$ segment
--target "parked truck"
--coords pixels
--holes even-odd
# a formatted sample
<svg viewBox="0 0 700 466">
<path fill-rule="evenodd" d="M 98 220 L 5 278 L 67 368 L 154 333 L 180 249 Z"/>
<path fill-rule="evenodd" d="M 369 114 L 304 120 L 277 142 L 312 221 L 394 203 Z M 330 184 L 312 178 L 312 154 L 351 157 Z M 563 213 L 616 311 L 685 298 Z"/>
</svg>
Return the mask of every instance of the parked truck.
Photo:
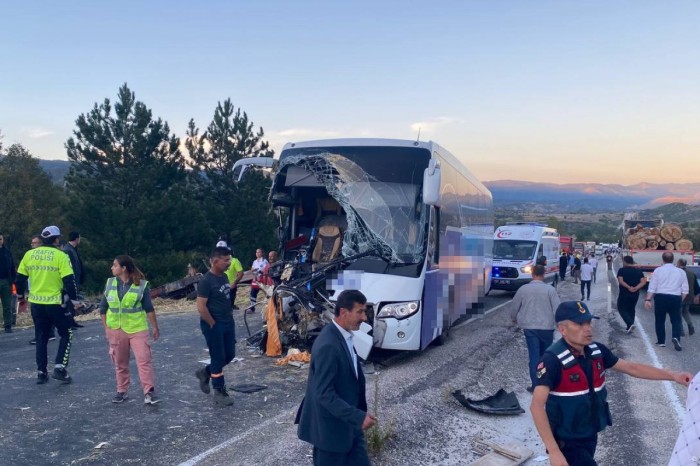
<svg viewBox="0 0 700 466">
<path fill-rule="evenodd" d="M 570 253 L 574 252 L 573 251 L 573 244 L 575 240 L 575 236 L 560 236 L 560 251 Z"/>
<path fill-rule="evenodd" d="M 678 225 L 666 224 L 660 219 L 649 219 L 645 220 L 635 219 L 625 219 L 622 240 L 624 250 L 623 254 L 632 256 L 636 266 L 649 277 L 657 267 L 663 265 L 662 256 L 664 252 L 672 252 L 674 256 L 674 262 L 681 258 L 686 260 L 688 264 L 694 264 L 695 258 L 692 242 L 683 238 L 683 231 Z"/>
</svg>

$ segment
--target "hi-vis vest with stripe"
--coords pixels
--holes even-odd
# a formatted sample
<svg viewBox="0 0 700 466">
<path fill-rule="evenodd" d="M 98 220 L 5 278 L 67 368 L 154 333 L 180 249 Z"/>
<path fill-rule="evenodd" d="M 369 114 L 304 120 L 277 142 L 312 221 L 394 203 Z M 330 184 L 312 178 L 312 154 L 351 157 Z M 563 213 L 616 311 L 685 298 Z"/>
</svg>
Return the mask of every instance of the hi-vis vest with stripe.
<svg viewBox="0 0 700 466">
<path fill-rule="evenodd" d="M 612 422 L 607 401 L 607 391 L 605 387 L 605 369 L 601 352 L 597 344 L 593 343 L 588 346 L 592 369 L 593 380 L 589 381 L 577 358 L 571 353 L 564 339 L 560 339 L 546 350 L 555 355 L 562 366 L 561 378 L 558 385 L 550 391 L 546 406 L 546 410 L 553 433 L 558 439 L 574 439 L 591 437 L 613 423 Z"/>
<path fill-rule="evenodd" d="M 142 307 L 141 301 L 148 282 L 142 279 L 139 286 L 132 284 L 120 301 L 118 294 L 118 278 L 114 277 L 107 280 L 104 295 L 108 304 L 108 308 L 106 316 L 106 326 L 112 329 L 120 329 L 129 334 L 134 333 L 148 329 L 146 314 Z"/>
<path fill-rule="evenodd" d="M 63 278 L 73 274 L 69 258 L 66 253 L 52 246 L 42 246 L 26 252 L 18 268 L 18 273 L 29 277 L 29 292 L 28 299 L 30 303 L 49 305 L 62 304 Z"/>
</svg>

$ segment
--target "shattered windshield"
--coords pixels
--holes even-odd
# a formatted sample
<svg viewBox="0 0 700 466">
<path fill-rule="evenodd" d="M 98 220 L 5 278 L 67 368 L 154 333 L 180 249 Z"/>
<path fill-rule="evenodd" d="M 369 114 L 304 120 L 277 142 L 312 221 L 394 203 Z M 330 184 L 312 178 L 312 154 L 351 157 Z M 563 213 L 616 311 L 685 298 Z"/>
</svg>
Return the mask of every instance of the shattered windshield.
<svg viewBox="0 0 700 466">
<path fill-rule="evenodd" d="M 343 208 L 347 217 L 347 229 L 344 234 L 342 252 L 345 257 L 376 248 L 384 258 L 399 263 L 421 263 L 425 256 L 425 240 L 428 209 L 421 203 L 423 174 L 430 158 L 430 152 L 423 148 L 399 147 L 357 147 L 346 147 L 288 149 L 282 153 L 279 172 L 291 165 L 301 167 L 310 173 Z"/>
<path fill-rule="evenodd" d="M 533 258 L 537 242 L 535 241 L 511 240 L 499 240 L 494 240 L 493 253 L 493 259 L 518 260 L 528 260 Z"/>
</svg>

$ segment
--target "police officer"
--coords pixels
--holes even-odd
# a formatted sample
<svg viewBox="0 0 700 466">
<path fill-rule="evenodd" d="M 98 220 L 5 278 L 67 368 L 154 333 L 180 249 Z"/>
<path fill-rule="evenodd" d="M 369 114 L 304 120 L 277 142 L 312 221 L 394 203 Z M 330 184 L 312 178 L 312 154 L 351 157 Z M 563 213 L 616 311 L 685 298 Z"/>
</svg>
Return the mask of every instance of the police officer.
<svg viewBox="0 0 700 466">
<path fill-rule="evenodd" d="M 47 226 L 41 233 L 42 245 L 27 252 L 20 263 L 17 278 L 17 294 L 23 301 L 28 279 L 32 280 L 28 300 L 31 304 L 31 312 L 36 328 L 36 359 L 38 371 L 37 384 L 48 383 L 47 362 L 47 345 L 52 325 L 56 327 L 60 340 L 52 377 L 64 383 L 71 383 L 71 378 L 65 369 L 68 364 L 72 340 L 71 313 L 63 303 L 63 290 L 67 293 L 71 300 L 77 300 L 77 289 L 68 255 L 58 248 L 60 235 L 60 230 L 55 226 Z"/>
<path fill-rule="evenodd" d="M 548 452 L 551 466 L 597 466 L 594 456 L 597 443 L 597 434 L 612 424 L 607 398 L 605 379 L 606 369 L 612 369 L 639 378 L 654 380 L 671 380 L 687 387 L 693 376 L 689 373 L 678 373 L 620 359 L 601 343 L 593 342 L 591 321 L 599 318 L 592 315 L 584 302 L 568 301 L 560 303 L 555 314 L 555 320 L 562 337 L 549 348 L 542 357 L 537 368 L 537 380 L 530 409 L 537 429 Z"/>
</svg>

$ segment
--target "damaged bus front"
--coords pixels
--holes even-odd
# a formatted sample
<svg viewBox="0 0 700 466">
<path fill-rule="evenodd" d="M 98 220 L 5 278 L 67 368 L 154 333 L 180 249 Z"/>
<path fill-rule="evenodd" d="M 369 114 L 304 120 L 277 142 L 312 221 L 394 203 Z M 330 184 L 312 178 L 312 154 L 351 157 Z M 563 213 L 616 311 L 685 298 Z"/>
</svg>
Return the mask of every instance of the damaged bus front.
<svg viewBox="0 0 700 466">
<path fill-rule="evenodd" d="M 443 340 L 450 326 L 468 313 L 478 314 L 479 301 L 489 287 L 493 228 L 492 195 L 455 157 L 435 143 L 376 139 L 344 139 L 287 144 L 281 153 L 271 192 L 271 200 L 284 220 L 279 232 L 282 258 L 295 264 L 294 276 L 287 278 L 318 294 L 325 309 L 319 309 L 314 328 L 328 322 L 334 297 L 345 289 L 359 289 L 368 297 L 368 315 L 374 346 L 389 349 L 412 350 L 423 349 L 435 339 Z M 298 329 L 301 320 L 296 316 L 290 322 L 290 329 Z"/>
</svg>

